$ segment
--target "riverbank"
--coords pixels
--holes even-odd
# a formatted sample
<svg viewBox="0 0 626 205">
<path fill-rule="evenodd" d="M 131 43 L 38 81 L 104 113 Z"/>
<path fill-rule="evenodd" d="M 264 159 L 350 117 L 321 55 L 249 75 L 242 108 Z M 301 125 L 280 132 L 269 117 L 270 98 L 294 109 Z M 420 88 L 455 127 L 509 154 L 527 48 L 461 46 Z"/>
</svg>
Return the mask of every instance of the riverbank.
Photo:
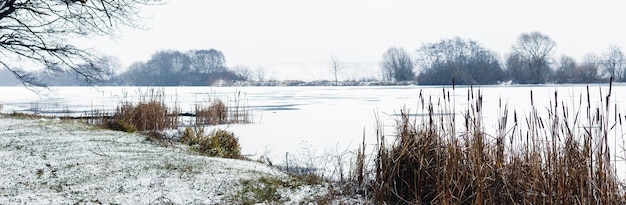
<svg viewBox="0 0 626 205">
<path fill-rule="evenodd" d="M 308 184 L 265 164 L 248 161 L 207 157 L 194 154 L 183 147 L 174 145 L 163 147 L 146 140 L 143 135 L 105 130 L 78 122 L 55 119 L 19 118 L 0 116 L 0 168 L 0 204 L 156 204 L 207 204 L 277 202 L 290 204 L 313 203 L 326 197 L 329 189 L 326 183 Z M 275 191 L 274 196 L 263 196 L 263 192 Z M 280 186 L 274 186 L 277 182 Z"/>
</svg>

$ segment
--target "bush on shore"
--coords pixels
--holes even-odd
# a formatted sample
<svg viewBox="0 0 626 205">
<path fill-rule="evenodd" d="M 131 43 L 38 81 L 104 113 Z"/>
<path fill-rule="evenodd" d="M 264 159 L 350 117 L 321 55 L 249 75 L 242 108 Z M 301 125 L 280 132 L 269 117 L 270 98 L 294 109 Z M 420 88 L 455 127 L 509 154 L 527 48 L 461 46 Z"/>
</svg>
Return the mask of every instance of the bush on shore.
<svg viewBox="0 0 626 205">
<path fill-rule="evenodd" d="M 188 145 L 192 150 L 196 151 L 201 154 L 213 157 L 217 157 L 238 159 L 242 158 L 240 150 L 240 145 L 237 138 L 235 137 L 234 133 L 219 129 L 213 131 L 207 135 L 204 134 L 204 128 L 193 128 L 187 127 L 183 135 L 180 140 L 184 143 Z"/>
</svg>

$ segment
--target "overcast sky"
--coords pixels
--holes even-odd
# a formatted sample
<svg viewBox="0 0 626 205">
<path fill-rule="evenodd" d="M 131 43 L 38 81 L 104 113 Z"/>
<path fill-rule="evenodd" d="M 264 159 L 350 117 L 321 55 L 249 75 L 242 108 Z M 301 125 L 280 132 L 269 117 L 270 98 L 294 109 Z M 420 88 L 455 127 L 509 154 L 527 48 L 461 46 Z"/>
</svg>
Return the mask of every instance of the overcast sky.
<svg viewBox="0 0 626 205">
<path fill-rule="evenodd" d="M 402 47 L 412 52 L 423 44 L 457 36 L 478 41 L 485 47 L 503 55 L 510 51 L 520 33 L 538 31 L 551 37 L 557 44 L 556 57 L 566 54 L 580 60 L 588 52 L 600 54 L 613 44 L 622 47 L 626 46 L 626 4 L 621 1 L 547 1 L 543 0 L 511 1 L 424 1 L 323 0 L 307 1 L 285 0 L 231 0 L 225 1 L 203 0 L 171 0 L 165 5 L 146 8 L 142 14 L 148 18 L 144 21 L 150 29 L 145 31 L 135 30 L 123 30 L 119 39 L 113 40 L 98 40 L 93 42 L 96 49 L 108 54 L 118 56 L 126 66 L 136 61 L 146 61 L 155 51 L 167 49 L 185 51 L 191 49 L 216 49 L 223 52 L 229 66 L 242 65 L 252 67 L 275 64 L 290 63 L 329 62 L 331 54 L 346 62 L 378 62 L 389 47 Z"/>
</svg>

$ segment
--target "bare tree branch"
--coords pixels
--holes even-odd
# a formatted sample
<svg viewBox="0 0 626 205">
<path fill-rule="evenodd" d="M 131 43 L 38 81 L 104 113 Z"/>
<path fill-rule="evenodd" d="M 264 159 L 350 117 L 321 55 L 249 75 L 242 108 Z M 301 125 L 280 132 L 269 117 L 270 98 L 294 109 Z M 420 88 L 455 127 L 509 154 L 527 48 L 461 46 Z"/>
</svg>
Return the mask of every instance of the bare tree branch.
<svg viewBox="0 0 626 205">
<path fill-rule="evenodd" d="M 119 30 L 120 26 L 137 28 L 141 27 L 139 12 L 142 6 L 163 4 L 165 0 L 0 0 L 0 64 L 5 68 L 15 71 L 14 67 L 21 67 L 20 63 L 26 62 L 45 69 L 59 68 L 73 71 L 82 75 L 89 81 L 93 78 L 100 76 L 102 71 L 97 69 L 85 70 L 85 65 L 92 65 L 100 59 L 93 51 L 74 46 L 69 43 L 71 39 L 96 36 L 111 36 Z M 13 72 L 15 76 L 27 84 L 34 84 L 32 78 L 26 78 L 22 72 Z M 98 66 L 86 66 L 94 69 Z"/>
</svg>

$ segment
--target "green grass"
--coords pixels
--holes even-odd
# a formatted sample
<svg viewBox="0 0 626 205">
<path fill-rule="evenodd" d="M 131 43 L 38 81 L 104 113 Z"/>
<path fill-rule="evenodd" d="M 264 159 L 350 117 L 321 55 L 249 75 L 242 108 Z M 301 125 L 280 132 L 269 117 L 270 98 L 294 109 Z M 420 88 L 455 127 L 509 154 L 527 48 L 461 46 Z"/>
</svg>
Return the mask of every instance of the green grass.
<svg viewBox="0 0 626 205">
<path fill-rule="evenodd" d="M 250 180 L 245 180 L 241 181 L 241 185 L 242 189 L 236 192 L 235 196 L 231 196 L 233 201 L 243 204 L 272 203 L 284 203 L 289 200 L 289 199 L 282 196 L 279 192 L 280 189 L 295 186 L 288 181 L 275 177 L 261 177 L 256 179 Z"/>
<path fill-rule="evenodd" d="M 240 185 L 241 189 L 236 191 L 236 192 L 228 197 L 235 203 L 246 204 L 256 204 L 260 203 L 281 204 L 291 201 L 288 197 L 282 195 L 281 192 L 288 190 L 296 190 L 304 186 L 311 185 L 318 185 L 323 182 L 315 176 L 290 176 L 286 177 L 266 176 L 262 176 L 258 178 L 242 180 Z M 328 196 L 310 196 L 310 201 L 320 201 Z"/>
</svg>

